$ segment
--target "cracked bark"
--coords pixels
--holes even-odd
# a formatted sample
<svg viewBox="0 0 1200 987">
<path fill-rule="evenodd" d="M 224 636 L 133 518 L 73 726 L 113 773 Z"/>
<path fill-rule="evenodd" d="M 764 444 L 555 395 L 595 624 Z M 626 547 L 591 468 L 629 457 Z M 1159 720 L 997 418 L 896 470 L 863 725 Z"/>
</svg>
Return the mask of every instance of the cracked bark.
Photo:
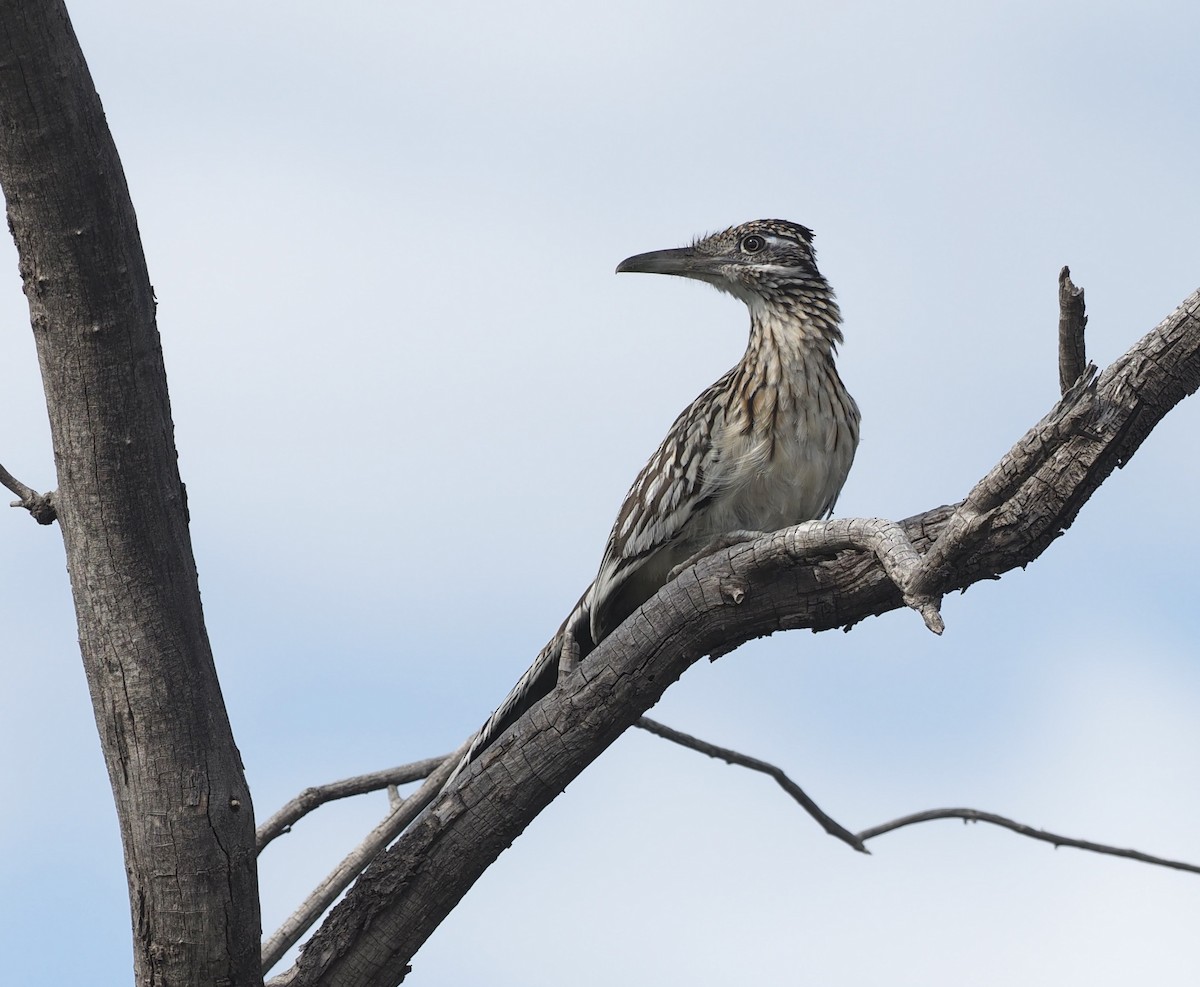
<svg viewBox="0 0 1200 987">
<path fill-rule="evenodd" d="M 32 0 L 0 7 L 0 175 L 38 351 L 58 472 L 58 489 L 53 501 L 65 545 L 84 665 L 120 823 L 133 921 L 137 984 L 258 984 L 259 919 L 252 806 L 217 681 L 202 614 L 151 289 L 125 178 L 102 109 L 63 4 L 52 0 Z"/>
</svg>

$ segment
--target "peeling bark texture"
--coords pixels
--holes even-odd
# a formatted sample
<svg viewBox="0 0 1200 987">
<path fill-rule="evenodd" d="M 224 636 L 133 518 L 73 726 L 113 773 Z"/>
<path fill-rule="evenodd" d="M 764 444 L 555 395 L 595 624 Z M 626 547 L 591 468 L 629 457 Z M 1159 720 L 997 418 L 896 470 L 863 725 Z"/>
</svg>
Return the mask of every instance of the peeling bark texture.
<svg viewBox="0 0 1200 987">
<path fill-rule="evenodd" d="M 903 606 L 903 595 L 873 554 L 853 550 L 815 561 L 789 529 L 711 556 L 672 581 L 599 646 L 561 685 L 480 756 L 404 835 L 367 870 L 304 949 L 296 966 L 271 983 L 293 987 L 392 987 L 404 978 L 413 954 L 496 857 L 599 754 L 658 700 L 665 688 L 703 655 L 723 655 L 745 641 L 786 629 L 806 627 L 816 631 L 846 626 Z M 958 505 L 938 507 L 899 524 L 923 558 L 917 577 L 921 590 L 936 595 L 989 579 L 1034 560 L 1071 524 L 1083 504 L 1113 470 L 1125 464 L 1164 414 L 1200 385 L 1200 292 L 1195 293 L 1096 380 L 1085 373 L 1059 402 Z"/>
<path fill-rule="evenodd" d="M 56 0 L 28 0 L 0 6 L 0 176 L 32 321 L 50 418 L 58 476 L 56 503 L 73 591 L 82 655 L 120 822 L 133 918 L 136 983 L 140 985 L 261 984 L 258 968 L 259 920 L 252 806 L 219 688 L 203 620 L 183 488 L 179 475 L 153 296 L 122 166 L 64 5 Z"/>
</svg>

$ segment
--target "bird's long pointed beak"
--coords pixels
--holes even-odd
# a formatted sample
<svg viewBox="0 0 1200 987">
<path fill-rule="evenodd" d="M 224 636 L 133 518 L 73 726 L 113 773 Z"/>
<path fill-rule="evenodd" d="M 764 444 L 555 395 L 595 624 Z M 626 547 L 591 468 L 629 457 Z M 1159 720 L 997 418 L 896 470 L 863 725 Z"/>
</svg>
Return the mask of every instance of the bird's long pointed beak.
<svg viewBox="0 0 1200 987">
<path fill-rule="evenodd" d="M 699 253 L 691 247 L 685 247 L 648 252 L 632 256 L 622 261 L 616 268 L 616 273 L 653 273 L 702 278 L 711 273 L 711 258 Z"/>
</svg>

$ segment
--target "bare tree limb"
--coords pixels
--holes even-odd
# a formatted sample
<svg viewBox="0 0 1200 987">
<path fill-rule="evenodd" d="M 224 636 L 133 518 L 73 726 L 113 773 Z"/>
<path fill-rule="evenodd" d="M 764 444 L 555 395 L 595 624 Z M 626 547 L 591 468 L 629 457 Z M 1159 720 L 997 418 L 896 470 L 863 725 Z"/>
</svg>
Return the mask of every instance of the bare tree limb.
<svg viewBox="0 0 1200 987">
<path fill-rule="evenodd" d="M 820 561 L 796 552 L 789 530 L 712 555 L 668 584 L 459 776 L 456 786 L 441 795 L 392 848 L 375 860 L 310 941 L 288 978 L 293 984 L 392 987 L 403 979 L 411 956 L 490 864 L 558 793 L 659 698 L 666 687 L 701 656 L 723 654 L 745 641 L 783 629 L 843 627 L 899 607 L 915 588 L 935 596 L 995 577 L 1038 557 L 1072 522 L 1084 503 L 1114 469 L 1125 464 L 1164 414 L 1200 385 L 1200 292 L 1196 292 L 1098 378 L 1073 387 L 1043 421 L 1033 428 L 960 506 L 936 508 L 899 523 L 909 544 L 925 557 L 917 568 L 917 586 L 898 587 L 874 555 L 850 550 Z M 946 536 L 946 548 L 930 552 Z"/>
<path fill-rule="evenodd" d="M 1154 865 L 1200 874 L 1200 866 L 1188 863 L 1155 856 L 1131 849 L 1122 849 L 1111 846 L 1064 836 L 1035 828 L 996 814 L 968 808 L 944 808 L 915 813 L 861 831 L 857 834 L 860 839 L 865 841 L 906 826 L 938 819 L 958 818 L 968 822 L 985 822 L 1008 829 L 1022 835 L 1058 846 L 1067 846 L 1103 854 L 1123 857 Z"/>
<path fill-rule="evenodd" d="M 1069 267 L 1064 266 L 1059 273 L 1059 304 L 1060 308 L 1059 331 L 1059 375 L 1061 392 L 1065 395 L 1083 373 L 1087 364 L 1085 338 L 1085 330 L 1087 319 L 1085 312 L 1084 291 L 1072 283 Z"/>
<path fill-rule="evenodd" d="M 727 763 L 763 773 L 772 778 L 822 826 L 826 833 L 839 839 L 860 852 L 870 854 L 861 838 L 852 833 L 829 816 L 796 784 L 777 766 L 735 751 L 717 746 L 676 730 L 644 716 L 637 721 L 636 726 L 664 739 Z"/>
<path fill-rule="evenodd" d="M 57 517 L 53 492 L 42 494 L 22 483 L 0 464 L 0 484 L 21 498 L 11 503 L 10 507 L 19 507 L 27 509 L 31 515 L 39 524 L 48 525 L 54 522 Z"/>
<path fill-rule="evenodd" d="M 318 786 L 309 787 L 283 806 L 259 827 L 256 833 L 256 844 L 259 854 L 274 839 L 290 830 L 297 821 L 323 804 L 340 799 L 385 789 L 412 782 L 426 777 L 450 756 L 444 755 L 375 772 L 352 777 Z"/>
</svg>

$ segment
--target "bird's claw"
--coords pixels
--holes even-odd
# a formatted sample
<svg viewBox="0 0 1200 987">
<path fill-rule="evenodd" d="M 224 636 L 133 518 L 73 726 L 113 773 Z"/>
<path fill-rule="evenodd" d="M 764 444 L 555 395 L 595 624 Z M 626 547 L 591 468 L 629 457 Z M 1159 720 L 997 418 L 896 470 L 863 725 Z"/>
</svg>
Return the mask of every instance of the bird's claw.
<svg viewBox="0 0 1200 987">
<path fill-rule="evenodd" d="M 756 540 L 767 536 L 767 532 L 738 529 L 718 536 L 702 549 L 690 556 L 683 562 L 675 566 L 668 572 L 667 581 L 673 580 L 684 571 L 707 557 L 732 546 Z"/>
</svg>

